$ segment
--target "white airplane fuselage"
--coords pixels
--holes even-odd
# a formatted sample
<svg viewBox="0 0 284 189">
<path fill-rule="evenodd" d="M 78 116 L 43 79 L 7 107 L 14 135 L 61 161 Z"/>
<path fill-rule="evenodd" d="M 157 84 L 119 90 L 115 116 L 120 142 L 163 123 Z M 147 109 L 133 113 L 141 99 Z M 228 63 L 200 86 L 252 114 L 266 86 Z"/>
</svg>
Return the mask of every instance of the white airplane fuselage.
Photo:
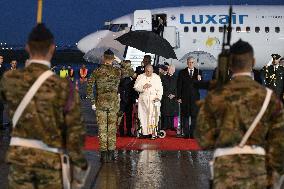
<svg viewBox="0 0 284 189">
<path fill-rule="evenodd" d="M 175 44 L 171 43 L 177 56 L 178 60 L 167 60 L 160 58 L 161 62 L 166 61 L 175 64 L 178 70 L 186 67 L 186 63 L 179 60 L 186 54 L 198 51 L 213 56 L 216 60 L 222 49 L 223 35 L 222 28 L 224 24 L 228 24 L 228 12 L 229 6 L 196 6 L 194 7 L 183 7 L 163 8 L 150 10 L 152 15 L 166 15 L 166 27 L 175 28 L 176 34 L 170 38 L 175 38 Z M 284 57 L 284 6 L 247 6 L 233 6 L 232 27 L 233 27 L 231 44 L 240 39 L 247 41 L 253 46 L 256 60 L 256 68 L 261 68 L 271 60 L 271 54 L 279 54 Z M 133 13 L 116 19 L 112 20 L 110 26 L 124 26 L 116 31 L 103 30 L 93 33 L 85 37 L 78 42 L 78 47 L 81 51 L 86 52 L 98 46 L 102 43 L 105 46 L 114 46 L 124 52 L 125 47 L 114 40 L 114 39 L 127 32 L 131 26 L 135 25 Z M 199 63 L 200 69 L 214 69 L 217 65 L 217 61 L 204 61 Z"/>
</svg>

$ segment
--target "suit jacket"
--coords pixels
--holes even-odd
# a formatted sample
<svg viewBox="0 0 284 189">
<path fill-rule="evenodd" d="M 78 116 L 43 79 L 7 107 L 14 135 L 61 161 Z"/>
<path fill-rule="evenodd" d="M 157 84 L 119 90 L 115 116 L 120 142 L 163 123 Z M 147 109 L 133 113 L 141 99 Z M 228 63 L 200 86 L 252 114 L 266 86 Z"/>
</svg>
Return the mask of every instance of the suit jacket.
<svg viewBox="0 0 284 189">
<path fill-rule="evenodd" d="M 180 106 L 180 112 L 182 116 L 196 116 L 198 112 L 198 106 L 197 108 L 196 101 L 200 100 L 200 95 L 199 90 L 196 84 L 199 83 L 198 79 L 198 75 L 202 75 L 202 71 L 195 68 L 194 67 L 194 72 L 192 77 L 190 77 L 189 73 L 188 68 L 184 68 L 186 69 L 181 70 L 178 77 L 177 88 L 177 98 L 182 100 L 182 102 Z"/>
</svg>

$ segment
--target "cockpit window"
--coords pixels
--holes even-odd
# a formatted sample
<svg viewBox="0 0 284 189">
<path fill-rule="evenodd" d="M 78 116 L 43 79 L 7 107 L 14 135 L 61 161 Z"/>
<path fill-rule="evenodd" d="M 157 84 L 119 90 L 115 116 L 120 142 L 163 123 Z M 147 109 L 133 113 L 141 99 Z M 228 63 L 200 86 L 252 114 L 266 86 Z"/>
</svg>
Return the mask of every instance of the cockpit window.
<svg viewBox="0 0 284 189">
<path fill-rule="evenodd" d="M 112 24 L 109 26 L 109 30 L 113 32 L 118 32 L 123 30 L 129 25 L 127 24 Z"/>
<path fill-rule="evenodd" d="M 101 30 L 109 30 L 110 26 L 111 25 L 104 25 L 104 26 L 99 29 Z"/>
</svg>

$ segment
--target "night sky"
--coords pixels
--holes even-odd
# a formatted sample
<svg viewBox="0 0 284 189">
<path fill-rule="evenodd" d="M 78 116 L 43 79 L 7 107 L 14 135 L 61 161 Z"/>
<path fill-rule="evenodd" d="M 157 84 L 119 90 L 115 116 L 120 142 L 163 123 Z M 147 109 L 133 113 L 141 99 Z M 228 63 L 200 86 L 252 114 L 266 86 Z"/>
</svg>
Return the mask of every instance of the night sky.
<svg viewBox="0 0 284 189">
<path fill-rule="evenodd" d="M 110 20 L 131 13 L 137 9 L 149 9 L 165 7 L 171 7 L 197 5 L 224 5 L 228 4 L 229 0 L 157 0 L 43 0 L 43 20 L 52 31 L 54 33 L 57 45 L 73 45 L 80 39 L 86 35 L 96 31 L 101 28 L 106 20 Z M 0 0 L 0 23 L 1 27 L 0 32 L 0 42 L 19 46 L 23 46 L 26 41 L 27 36 L 31 29 L 36 23 L 37 0 Z M 240 4 L 259 5 L 263 4 L 268 5 L 284 5 L 284 0 L 232 0 L 232 4 Z"/>
</svg>

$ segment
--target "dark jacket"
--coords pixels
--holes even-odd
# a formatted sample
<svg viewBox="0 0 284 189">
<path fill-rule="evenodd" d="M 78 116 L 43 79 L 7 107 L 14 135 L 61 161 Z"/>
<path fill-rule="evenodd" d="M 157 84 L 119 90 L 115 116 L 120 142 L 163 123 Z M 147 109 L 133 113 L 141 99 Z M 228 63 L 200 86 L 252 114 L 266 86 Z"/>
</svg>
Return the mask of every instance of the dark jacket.
<svg viewBox="0 0 284 189">
<path fill-rule="evenodd" d="M 123 78 L 120 80 L 119 89 L 118 89 L 120 96 L 120 111 L 125 112 L 127 108 L 128 108 L 134 104 L 135 102 L 135 91 L 133 87 L 134 86 L 134 82 L 132 78 L 130 77 L 125 77 L 127 78 Z"/>
<path fill-rule="evenodd" d="M 170 99 L 168 96 L 171 94 L 177 96 L 177 78 L 174 74 L 173 76 L 167 75 L 163 75 L 161 78 L 162 83 L 163 87 L 163 92 L 161 108 L 161 114 L 167 116 L 174 116 L 178 114 L 178 107 L 177 98 Z"/>
<path fill-rule="evenodd" d="M 192 77 L 190 77 L 189 73 L 188 68 L 184 68 L 186 69 L 181 70 L 178 77 L 177 90 L 177 98 L 182 100 L 182 102 L 180 106 L 180 112 L 182 116 L 196 116 L 198 111 L 198 107 L 197 107 L 196 103 L 200 98 L 200 94 L 198 89 L 196 83 L 198 83 L 198 75 L 202 75 L 202 71 L 195 68 L 194 67 L 194 72 Z"/>
</svg>

